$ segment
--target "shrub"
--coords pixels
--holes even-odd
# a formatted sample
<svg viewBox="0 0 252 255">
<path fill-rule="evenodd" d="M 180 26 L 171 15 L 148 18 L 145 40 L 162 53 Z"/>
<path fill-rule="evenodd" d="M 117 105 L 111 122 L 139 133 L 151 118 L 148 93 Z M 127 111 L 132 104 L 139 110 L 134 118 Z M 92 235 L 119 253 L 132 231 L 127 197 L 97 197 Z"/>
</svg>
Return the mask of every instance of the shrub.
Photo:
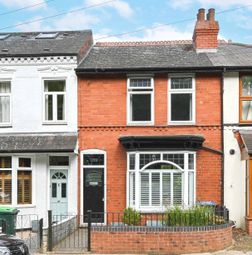
<svg viewBox="0 0 252 255">
<path fill-rule="evenodd" d="M 216 215 L 214 207 L 210 206 L 194 206 L 194 207 L 187 209 L 183 209 L 180 207 L 176 207 L 169 209 L 165 212 L 165 225 L 170 226 L 199 226 L 216 225 L 221 224 L 225 222 L 223 217 L 219 216 Z"/>
<path fill-rule="evenodd" d="M 132 208 L 128 207 L 129 208 L 124 209 L 123 215 L 123 219 L 122 220 L 124 224 L 131 225 L 139 225 L 141 220 L 141 216 L 139 212 Z"/>
</svg>

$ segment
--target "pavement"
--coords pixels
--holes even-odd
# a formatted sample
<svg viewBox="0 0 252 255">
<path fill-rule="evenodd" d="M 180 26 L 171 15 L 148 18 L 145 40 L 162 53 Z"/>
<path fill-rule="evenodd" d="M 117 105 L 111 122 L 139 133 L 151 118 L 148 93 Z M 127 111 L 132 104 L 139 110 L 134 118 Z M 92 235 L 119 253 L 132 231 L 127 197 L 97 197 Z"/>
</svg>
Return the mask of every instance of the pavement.
<svg viewBox="0 0 252 255">
<path fill-rule="evenodd" d="M 183 255 L 252 255 L 252 251 L 247 252 L 237 251 L 231 251 L 223 250 L 225 251 L 221 251 L 210 253 L 200 253 L 180 254 Z M 49 252 L 51 253 L 46 253 L 44 254 L 59 255 L 79 255 L 88 254 L 97 255 L 99 254 L 91 253 L 59 253 Z M 35 253 L 31 255 L 41 255 L 41 253 Z M 125 255 L 133 255 L 131 254 L 122 254 Z M 100 254 L 98 255 L 102 255 L 104 254 Z M 108 255 L 110 254 L 105 254 Z M 115 255 L 117 254 L 112 254 Z M 137 254 L 140 255 L 142 254 Z M 135 253 L 134 255 L 136 255 Z"/>
</svg>

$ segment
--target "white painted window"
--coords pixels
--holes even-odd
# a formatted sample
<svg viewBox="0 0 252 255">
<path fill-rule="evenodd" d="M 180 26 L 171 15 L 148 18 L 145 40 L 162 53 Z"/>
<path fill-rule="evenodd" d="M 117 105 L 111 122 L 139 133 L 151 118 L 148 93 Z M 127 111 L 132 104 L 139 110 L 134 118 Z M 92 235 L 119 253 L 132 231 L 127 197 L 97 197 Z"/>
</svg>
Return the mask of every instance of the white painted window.
<svg viewBox="0 0 252 255">
<path fill-rule="evenodd" d="M 32 169 L 31 162 L 32 162 L 31 158 L 27 157 L 20 157 L 19 156 L 18 161 L 17 188 L 17 203 L 20 204 L 32 204 Z"/>
<path fill-rule="evenodd" d="M 44 121 L 47 122 L 63 122 L 65 121 L 66 95 L 66 84 L 65 80 L 44 80 Z"/>
<path fill-rule="evenodd" d="M 168 103 L 169 101 L 168 114 L 169 124 L 191 124 L 195 123 L 195 80 L 192 75 L 180 76 L 171 76 L 169 79 L 168 93 L 169 95 Z"/>
<path fill-rule="evenodd" d="M 0 81 L 0 125 L 7 125 L 11 123 L 11 85 L 10 81 Z"/>
<path fill-rule="evenodd" d="M 152 124 L 154 123 L 154 85 L 153 78 L 141 78 L 134 77 L 128 78 L 127 87 L 127 102 L 128 106 L 127 113 L 127 124 L 139 125 Z"/>
<path fill-rule="evenodd" d="M 12 205 L 16 206 L 17 205 L 32 204 L 32 157 L 19 157 L 5 156 L 1 156 L 0 159 L 0 204 L 5 205 Z"/>
<path fill-rule="evenodd" d="M 164 211 L 167 207 L 178 206 L 192 206 L 195 201 L 195 152 L 130 152 L 128 155 L 128 160 L 127 201 L 127 205 L 141 211 Z"/>
</svg>

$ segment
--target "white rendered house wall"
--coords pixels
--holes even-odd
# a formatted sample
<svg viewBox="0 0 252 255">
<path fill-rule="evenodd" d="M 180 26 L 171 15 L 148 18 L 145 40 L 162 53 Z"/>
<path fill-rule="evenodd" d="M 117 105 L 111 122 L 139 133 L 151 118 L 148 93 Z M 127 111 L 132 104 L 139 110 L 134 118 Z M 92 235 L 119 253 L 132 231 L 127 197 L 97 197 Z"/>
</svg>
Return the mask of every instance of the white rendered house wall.
<svg viewBox="0 0 252 255">
<path fill-rule="evenodd" d="M 224 172 L 224 203 L 230 211 L 230 219 L 236 222 L 237 227 L 245 227 L 245 197 L 246 185 L 245 181 L 246 175 L 246 162 L 241 160 L 241 156 L 239 147 L 237 141 L 234 136 L 233 130 L 238 129 L 239 119 L 239 73 L 226 73 L 224 76 L 224 104 L 223 108 L 224 114 L 224 150 L 225 158 L 224 163 L 225 167 Z M 236 152 L 234 154 L 230 154 L 230 150 L 234 150 Z"/>
</svg>

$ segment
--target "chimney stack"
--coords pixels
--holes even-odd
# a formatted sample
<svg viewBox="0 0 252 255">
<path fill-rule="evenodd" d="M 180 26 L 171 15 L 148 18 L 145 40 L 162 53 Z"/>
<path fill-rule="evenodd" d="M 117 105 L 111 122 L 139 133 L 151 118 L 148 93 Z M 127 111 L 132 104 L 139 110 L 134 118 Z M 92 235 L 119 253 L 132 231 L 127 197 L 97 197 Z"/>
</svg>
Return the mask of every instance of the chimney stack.
<svg viewBox="0 0 252 255">
<path fill-rule="evenodd" d="M 198 10 L 197 19 L 194 30 L 193 39 L 194 46 L 196 50 L 196 52 L 216 52 L 218 47 L 218 39 L 219 25 L 217 21 L 215 21 L 215 9 L 212 8 L 208 10 L 207 17 L 206 19 L 205 14 L 205 9 L 200 9 Z"/>
</svg>

